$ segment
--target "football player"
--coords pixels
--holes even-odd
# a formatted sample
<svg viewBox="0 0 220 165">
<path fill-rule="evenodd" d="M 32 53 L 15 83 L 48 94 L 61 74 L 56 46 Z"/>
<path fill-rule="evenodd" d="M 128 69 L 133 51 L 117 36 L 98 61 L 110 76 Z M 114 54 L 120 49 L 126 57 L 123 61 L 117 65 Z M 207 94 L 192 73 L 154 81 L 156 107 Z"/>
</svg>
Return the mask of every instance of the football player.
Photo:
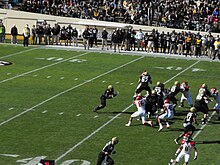
<svg viewBox="0 0 220 165">
<path fill-rule="evenodd" d="M 183 132 L 178 138 L 174 139 L 175 143 L 178 144 L 178 141 L 183 137 L 184 137 L 185 134 L 187 134 L 190 136 L 187 138 L 191 138 L 195 130 L 195 126 L 194 128 L 193 123 L 197 124 L 198 125 L 196 118 L 196 109 L 195 107 L 191 107 L 190 109 L 190 113 L 189 111 L 184 119 L 184 123 L 183 124 L 184 130 Z"/>
<path fill-rule="evenodd" d="M 146 90 L 150 96 L 151 93 L 151 90 L 149 86 L 151 84 L 152 84 L 151 76 L 149 74 L 145 69 L 142 74 L 140 76 L 138 82 L 139 83 L 137 87 L 135 92 L 135 96 L 133 97 L 135 97 L 144 90 Z"/>
<path fill-rule="evenodd" d="M 157 96 L 157 100 L 158 108 L 161 109 L 163 108 L 164 98 L 166 92 L 165 91 L 165 86 L 164 88 L 165 85 L 159 81 L 158 81 L 155 87 L 153 87 L 153 90 L 155 90 L 158 97 Z"/>
<path fill-rule="evenodd" d="M 196 107 L 197 111 L 200 111 L 204 113 L 204 115 L 202 119 L 202 124 L 206 124 L 207 122 L 208 117 L 208 113 L 209 107 L 208 109 L 208 104 L 211 100 L 209 98 L 210 94 L 211 95 L 206 84 L 202 84 L 202 85 L 199 89 L 195 102 L 195 109 Z"/>
<path fill-rule="evenodd" d="M 104 94 L 102 94 L 100 98 L 101 104 L 94 109 L 94 110 L 92 111 L 97 112 L 97 110 L 102 109 L 106 106 L 106 99 L 111 99 L 117 96 L 119 92 L 117 90 L 116 94 L 114 91 L 114 87 L 111 85 L 110 84 L 106 90 L 105 90 Z"/>
<path fill-rule="evenodd" d="M 114 152 L 115 145 L 118 144 L 119 141 L 117 137 L 114 137 L 111 139 L 112 140 L 107 143 L 106 144 L 102 150 L 99 154 L 98 156 L 97 165 L 101 165 L 103 161 L 107 164 L 109 165 L 113 165 L 114 163 L 113 159 L 109 156 L 112 154 L 115 154 L 116 152 L 115 150 Z"/>
<path fill-rule="evenodd" d="M 214 97 L 214 98 L 216 102 L 216 103 L 213 109 L 216 110 L 216 111 L 218 115 L 218 120 L 220 120 L 220 95 L 218 95 L 218 91 L 217 88 L 213 87 L 210 91 L 212 97 Z"/>
<path fill-rule="evenodd" d="M 133 118 L 140 117 L 143 125 L 149 124 L 152 128 L 153 125 L 152 120 L 146 121 L 146 114 L 145 105 L 146 103 L 145 98 L 142 97 L 141 94 L 138 94 L 137 98 L 136 96 L 136 100 L 134 100 L 133 104 L 136 105 L 137 109 L 137 111 L 133 113 L 130 117 L 128 123 L 124 126 L 130 126 L 132 122 Z"/>
<path fill-rule="evenodd" d="M 184 82 L 181 84 L 180 85 L 180 92 L 182 93 L 181 97 L 180 102 L 181 105 L 178 107 L 184 107 L 184 102 L 186 99 L 188 103 L 192 108 L 193 106 L 192 97 L 189 91 L 189 87 L 188 82 L 184 81 L 186 82 Z"/>
<path fill-rule="evenodd" d="M 158 96 L 155 90 L 152 90 L 152 92 L 150 96 L 149 94 L 146 98 L 146 103 L 145 107 L 147 108 L 145 108 L 147 111 L 149 119 L 151 116 L 154 116 L 156 111 L 157 111 L 158 107 Z"/>
<path fill-rule="evenodd" d="M 168 120 L 173 118 L 174 114 L 174 106 L 170 101 L 169 99 L 166 99 L 164 102 L 163 110 L 161 112 L 158 116 L 157 120 L 159 125 L 159 127 L 158 132 L 162 130 L 163 128 L 161 121 L 162 120 L 164 120 L 166 123 L 166 127 L 169 128 L 170 128 L 170 124 L 169 124 Z"/>
<path fill-rule="evenodd" d="M 174 107 L 176 107 L 177 103 L 176 95 L 180 92 L 180 83 L 177 81 L 175 81 L 173 86 L 171 88 L 168 93 L 167 98 L 168 99 L 174 104 Z"/>
<path fill-rule="evenodd" d="M 195 160 L 197 160 L 198 152 L 197 148 L 195 146 L 195 142 L 190 139 L 186 137 L 181 141 L 181 145 L 177 150 L 175 154 L 176 157 L 177 155 L 176 159 L 171 159 L 169 163 L 169 165 L 175 165 L 175 163 L 178 163 L 184 156 L 185 161 L 184 159 L 184 164 L 182 165 L 187 165 L 190 159 L 190 154 L 193 148 L 195 150 L 194 159 Z"/>
</svg>

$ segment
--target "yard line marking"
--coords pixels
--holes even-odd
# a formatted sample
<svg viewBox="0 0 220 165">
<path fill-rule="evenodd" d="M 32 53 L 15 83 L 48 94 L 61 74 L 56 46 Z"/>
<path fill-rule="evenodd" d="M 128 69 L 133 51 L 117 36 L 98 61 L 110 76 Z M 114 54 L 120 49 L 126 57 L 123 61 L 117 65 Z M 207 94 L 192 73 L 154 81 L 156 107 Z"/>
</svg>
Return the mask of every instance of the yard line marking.
<svg viewBox="0 0 220 165">
<path fill-rule="evenodd" d="M 80 54 L 76 56 L 70 58 L 60 61 L 59 61 L 55 63 L 49 64 L 51 65 L 44 66 L 40 68 L 35 69 L 21 74 L 19 75 L 17 75 L 13 77 L 0 81 L 0 84 L 6 82 L 17 78 L 20 77 L 27 75 L 31 73 L 33 73 L 37 71 L 42 70 L 46 68 L 48 68 L 55 65 L 62 63 L 67 61 L 78 57 L 83 56 L 89 53 L 90 52 L 85 52 L 87 53 Z"/>
<path fill-rule="evenodd" d="M 201 126 L 199 131 L 193 136 L 193 140 L 194 139 L 198 136 L 208 123 L 206 124 L 205 124 Z M 208 121 L 209 122 L 214 115 L 215 113 L 215 111 L 214 111 L 209 118 Z"/>
<path fill-rule="evenodd" d="M 41 47 L 36 47 L 38 48 L 33 48 L 26 50 L 14 53 L 1 57 L 0 58 L 2 59 L 13 56 L 19 54 L 28 52 L 39 48 Z"/>
<path fill-rule="evenodd" d="M 91 138 L 91 137 L 97 133 L 103 128 L 113 121 L 115 119 L 120 116 L 123 112 L 127 111 L 133 104 L 130 105 L 126 108 L 120 113 L 115 116 L 111 119 L 109 120 L 104 124 L 89 135 L 78 143 L 71 148 L 66 152 L 60 156 L 55 160 L 55 162 L 59 161 L 61 159 L 71 152 L 76 148 L 86 141 L 87 140 Z"/>
<path fill-rule="evenodd" d="M 198 61 L 194 63 L 188 67 L 177 74 L 165 82 L 163 83 L 165 84 L 172 80 L 178 76 L 183 73 L 187 70 L 189 69 L 200 62 L 200 60 L 198 60 Z"/>
<path fill-rule="evenodd" d="M 92 79 L 85 81 L 84 82 L 72 87 L 57 94 L 41 102 L 26 110 L 6 120 L 0 123 L 0 127 L 1 126 L 21 116 L 24 114 L 25 114 L 30 111 L 33 111 L 35 107 L 36 108 L 52 100 L 53 99 L 58 97 L 68 92 L 73 90 L 74 89 L 79 87 L 92 81 L 108 74 L 115 71 L 128 65 L 141 59 L 145 57 L 146 56 L 142 56 L 138 58 L 126 63 L 119 66 L 113 69 L 101 74 L 97 76 L 92 78 Z"/>
<path fill-rule="evenodd" d="M 94 131 L 89 135 L 75 145 L 71 148 L 65 152 L 65 153 L 58 157 L 55 161 L 56 162 L 60 160 L 65 157 L 65 156 L 71 152 L 83 143 L 89 139 L 94 135 L 97 133 L 103 128 L 109 124 L 114 120 L 120 116 L 120 115 L 126 111 L 131 107 L 134 105 L 132 104 L 131 104 L 121 112 L 105 123 L 97 129 Z M 193 66 L 200 62 L 201 61 L 198 61 L 196 62 L 185 69 L 165 82 L 166 83 L 167 83 L 182 73 L 189 69 Z"/>
</svg>

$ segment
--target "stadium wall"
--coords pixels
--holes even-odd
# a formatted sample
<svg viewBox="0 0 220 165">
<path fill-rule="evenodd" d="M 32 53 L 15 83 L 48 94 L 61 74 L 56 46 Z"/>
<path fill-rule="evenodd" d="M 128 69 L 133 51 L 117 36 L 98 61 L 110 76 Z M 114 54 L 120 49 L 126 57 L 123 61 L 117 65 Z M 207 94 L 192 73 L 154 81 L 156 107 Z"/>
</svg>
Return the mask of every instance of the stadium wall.
<svg viewBox="0 0 220 165">
<path fill-rule="evenodd" d="M 15 24 L 17 26 L 19 35 L 20 34 L 22 34 L 22 30 L 27 23 L 31 29 L 32 25 L 36 25 L 37 20 L 45 20 L 53 27 L 56 22 L 62 26 L 70 24 L 78 29 L 80 34 L 82 32 L 86 25 L 92 26 L 96 25 L 98 29 L 102 29 L 105 28 L 108 30 L 112 30 L 116 28 L 120 28 L 122 29 L 131 26 L 136 30 L 141 29 L 145 32 L 150 31 L 153 29 L 157 29 L 160 32 L 164 31 L 165 33 L 168 32 L 172 32 L 174 29 L 177 33 L 182 31 L 182 29 L 175 29 L 163 27 L 159 27 L 147 26 L 130 24 L 126 24 L 113 22 L 109 22 L 86 19 L 81 19 L 66 17 L 62 17 L 50 15 L 37 14 L 35 13 L 19 11 L 3 9 L 0 9 L 0 19 L 2 19 L 4 24 L 6 28 L 6 33 L 10 35 L 10 31 L 11 27 Z M 202 34 L 206 34 L 206 32 L 201 32 Z M 213 33 L 214 36 L 218 35 Z M 196 31 L 193 32 L 197 33 Z M 183 30 L 186 31 L 188 30 Z"/>
</svg>

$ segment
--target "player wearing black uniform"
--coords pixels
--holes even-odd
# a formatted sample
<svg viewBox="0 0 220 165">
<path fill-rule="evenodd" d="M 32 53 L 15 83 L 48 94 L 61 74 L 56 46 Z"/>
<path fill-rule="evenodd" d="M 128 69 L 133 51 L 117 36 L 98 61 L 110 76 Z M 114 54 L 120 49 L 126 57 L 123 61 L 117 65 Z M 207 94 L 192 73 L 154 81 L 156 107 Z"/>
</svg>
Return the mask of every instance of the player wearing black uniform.
<svg viewBox="0 0 220 165">
<path fill-rule="evenodd" d="M 177 100 L 175 96 L 180 92 L 180 83 L 177 81 L 176 80 L 173 86 L 172 86 L 167 96 L 167 97 L 174 105 L 175 108 L 177 104 Z"/>
<path fill-rule="evenodd" d="M 159 109 L 163 109 L 164 100 L 165 90 L 164 84 L 158 81 L 156 86 L 153 87 L 153 90 L 155 90 L 157 95 L 157 104 Z"/>
<path fill-rule="evenodd" d="M 151 92 L 151 90 L 149 86 L 149 84 L 153 84 L 152 83 L 151 77 L 146 70 L 144 70 L 144 72 L 140 75 L 138 83 L 139 81 L 139 84 L 138 85 L 135 92 L 135 96 L 136 96 L 144 90 L 146 90 L 150 96 Z"/>
<path fill-rule="evenodd" d="M 174 139 L 175 143 L 178 144 L 178 141 L 187 133 L 189 134 L 189 138 L 191 138 L 193 133 L 194 133 L 195 129 L 194 125 L 193 127 L 193 121 L 196 124 L 198 124 L 196 118 L 196 109 L 195 107 L 191 107 L 190 110 L 184 120 L 183 127 L 184 125 L 184 130 L 183 132 L 178 138 Z"/>
<path fill-rule="evenodd" d="M 202 84 L 202 85 L 199 89 L 198 94 L 195 101 L 195 107 L 197 110 L 198 111 L 202 112 L 204 113 L 204 117 L 202 119 L 202 124 L 206 124 L 208 116 L 208 112 L 209 108 L 208 109 L 208 104 L 211 100 L 209 98 L 210 94 L 211 95 L 206 84 Z"/>
<path fill-rule="evenodd" d="M 155 90 L 152 90 L 151 95 L 148 95 L 146 98 L 146 105 L 145 103 L 146 108 L 144 109 L 146 109 L 149 116 L 149 118 L 154 115 L 158 108 L 158 96 Z"/>
<path fill-rule="evenodd" d="M 107 143 L 106 144 L 102 150 L 99 154 L 98 156 L 97 165 L 101 165 L 104 160 L 105 162 L 105 163 L 109 165 L 113 165 L 114 163 L 113 159 L 109 156 L 112 154 L 115 154 L 116 152 L 114 150 L 115 145 L 119 142 L 118 138 L 116 137 L 114 137 L 111 139 L 112 140 Z"/>
<path fill-rule="evenodd" d="M 102 94 L 100 98 L 101 102 L 102 103 L 93 110 L 95 112 L 97 112 L 97 110 L 102 109 L 106 106 L 106 99 L 112 99 L 112 98 L 117 96 L 118 92 L 116 93 L 114 93 L 114 89 L 112 85 L 109 85 L 107 89 L 105 90 L 104 94 Z"/>
</svg>

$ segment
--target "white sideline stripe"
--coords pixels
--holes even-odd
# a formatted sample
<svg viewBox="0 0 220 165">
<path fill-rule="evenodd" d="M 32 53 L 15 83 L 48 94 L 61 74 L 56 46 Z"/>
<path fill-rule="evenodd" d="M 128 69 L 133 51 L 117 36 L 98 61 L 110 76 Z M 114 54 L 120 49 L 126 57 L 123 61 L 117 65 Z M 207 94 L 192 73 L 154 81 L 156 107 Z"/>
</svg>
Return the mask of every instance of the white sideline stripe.
<svg viewBox="0 0 220 165">
<path fill-rule="evenodd" d="M 114 117 L 110 120 L 104 124 L 94 131 L 89 135 L 75 145 L 71 148 L 68 150 L 63 154 L 56 159 L 55 162 L 59 161 L 61 159 L 71 152 L 87 140 L 97 133 L 103 128 L 110 123 L 115 119 L 120 116 L 123 112 L 127 111 L 133 104 L 130 105 L 121 112 Z M 189 69 L 201 61 L 198 61 L 196 62 L 185 69 L 179 73 L 177 75 L 179 75 Z M 176 75 L 175 76 L 174 76 L 165 82 L 166 83 L 170 81 L 176 77 L 177 77 Z"/>
<path fill-rule="evenodd" d="M 193 136 L 193 140 L 194 139 L 198 136 L 208 123 L 206 124 L 205 124 L 201 126 L 199 131 Z M 209 118 L 208 121 L 209 122 L 214 115 L 215 113 L 215 111 L 214 111 Z"/>
<path fill-rule="evenodd" d="M 37 48 L 32 48 L 27 50 L 21 51 L 11 54 L 1 57 L 0 58 L 2 59 L 6 58 L 19 54 L 28 52 L 39 48 L 40 47 L 35 47 Z"/>
<path fill-rule="evenodd" d="M 61 159 L 71 152 L 76 148 L 86 141 L 87 140 L 91 138 L 91 137 L 97 133 L 103 128 L 113 121 L 115 119 L 120 116 L 123 112 L 127 111 L 133 104 L 130 105 L 126 108 L 120 113 L 115 116 L 107 122 L 93 132 L 85 138 L 71 148 L 66 152 L 60 156 L 55 160 L 55 162 L 59 161 Z"/>
<path fill-rule="evenodd" d="M 89 53 L 90 52 L 85 52 L 87 53 L 80 54 L 76 56 L 63 60 L 55 63 L 53 63 L 49 65 L 39 68 L 26 72 L 19 75 L 17 75 L 13 77 L 0 81 L 0 84 L 11 80 L 15 79 L 19 77 L 24 76 L 26 75 L 40 70 L 51 67 L 52 66 L 62 63 L 67 61 L 78 57 L 83 56 Z M 35 77 L 36 77 L 36 75 L 32 76 Z"/>
<path fill-rule="evenodd" d="M 82 83 L 68 89 L 53 96 L 43 101 L 38 104 L 37 104 L 30 108 L 10 118 L 0 123 L 0 127 L 1 126 L 11 121 L 32 110 L 35 108 L 39 107 L 39 106 L 44 104 L 45 103 L 49 102 L 51 100 L 68 92 L 83 85 L 88 83 L 103 76 L 108 74 L 119 69 L 124 67 L 125 66 L 137 61 L 145 57 L 146 56 L 142 56 L 138 58 L 122 65 L 106 72 L 99 75 L 93 78 Z"/>
</svg>

